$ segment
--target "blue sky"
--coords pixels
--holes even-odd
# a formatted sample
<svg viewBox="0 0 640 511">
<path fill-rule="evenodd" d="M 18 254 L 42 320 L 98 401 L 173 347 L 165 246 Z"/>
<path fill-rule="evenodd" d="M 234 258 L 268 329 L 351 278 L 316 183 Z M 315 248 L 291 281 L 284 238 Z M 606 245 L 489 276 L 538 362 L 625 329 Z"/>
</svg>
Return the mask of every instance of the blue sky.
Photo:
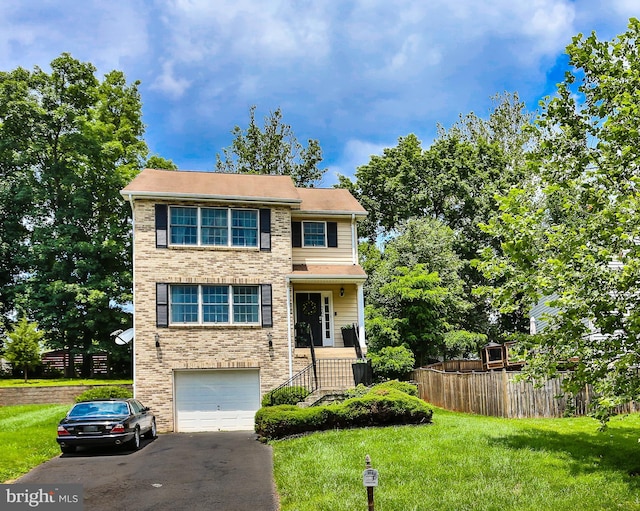
<svg viewBox="0 0 640 511">
<path fill-rule="evenodd" d="M 75 58 L 94 63 L 100 76 L 113 68 L 124 71 L 129 81 L 140 80 L 147 142 L 151 152 L 173 160 L 183 170 L 212 170 L 216 154 L 231 144 L 233 126 L 247 127 L 250 105 L 256 105 L 258 123 L 278 106 L 299 140 L 318 139 L 325 155 L 323 165 L 329 169 L 322 185 L 332 186 L 336 173 L 350 175 L 372 155 L 396 144 L 398 137 L 414 132 L 427 147 L 435 135 L 438 123 L 448 128 L 462 112 L 486 116 L 492 107 L 491 96 L 503 91 L 518 92 L 531 111 L 542 97 L 553 92 L 565 69 L 564 49 L 575 34 L 595 31 L 601 39 L 611 39 L 626 29 L 629 16 L 640 16 L 640 0 L 359 0 L 283 0 L 3 0 L 0 4 L 0 70 L 39 66 L 48 71 L 48 64 L 62 52 L 70 52 Z"/>
</svg>

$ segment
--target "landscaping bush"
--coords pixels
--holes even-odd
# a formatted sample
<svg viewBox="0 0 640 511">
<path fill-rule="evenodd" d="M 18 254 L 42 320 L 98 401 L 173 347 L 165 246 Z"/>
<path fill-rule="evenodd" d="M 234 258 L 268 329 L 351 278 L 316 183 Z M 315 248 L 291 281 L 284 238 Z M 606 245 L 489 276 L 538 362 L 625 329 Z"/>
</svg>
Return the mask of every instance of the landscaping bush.
<svg viewBox="0 0 640 511">
<path fill-rule="evenodd" d="M 326 425 L 333 421 L 328 420 L 332 415 L 331 406 L 325 406 L 301 408 L 293 405 L 279 405 L 270 407 L 263 407 L 256 413 L 255 422 L 255 430 L 259 435 L 268 439 L 274 439 L 306 432 L 326 429 Z"/>
<path fill-rule="evenodd" d="M 404 346 L 388 346 L 383 348 L 378 352 L 369 353 L 368 356 L 371 361 L 375 381 L 380 381 L 398 379 L 406 379 L 409 374 L 414 368 L 415 358 L 412 352 Z"/>
<path fill-rule="evenodd" d="M 133 395 L 132 391 L 126 388 L 118 386 L 99 386 L 88 390 L 79 395 L 75 399 L 76 402 L 104 399 L 119 398 L 132 398 Z"/>
<path fill-rule="evenodd" d="M 375 388 L 380 389 L 391 388 L 405 393 L 411 396 L 418 397 L 418 389 L 416 385 L 412 383 L 402 381 L 394 380 L 390 380 L 376 385 Z"/>
<path fill-rule="evenodd" d="M 432 411 L 425 402 L 416 397 L 392 388 L 374 388 L 362 398 L 350 399 L 339 405 L 338 415 L 339 419 L 338 427 L 353 427 L 376 426 L 399 424 L 410 424 L 431 423 Z"/>
<path fill-rule="evenodd" d="M 345 399 L 348 399 L 357 397 L 361 397 L 367 394 L 371 389 L 363 384 L 359 384 L 354 388 L 348 389 L 343 392 Z"/>
<path fill-rule="evenodd" d="M 388 384 L 375 386 L 362 396 L 349 399 L 341 404 L 304 408 L 288 405 L 265 407 L 257 412 L 255 422 L 255 430 L 259 435 L 268 439 L 275 439 L 307 432 L 331 429 L 402 424 L 416 424 L 431 423 L 432 411 L 425 402 L 414 396 L 392 387 L 398 382 Z"/>
<path fill-rule="evenodd" d="M 282 405 L 295 405 L 299 402 L 303 401 L 310 393 L 307 389 L 301 386 L 293 386 L 291 387 L 285 387 L 271 391 L 264 395 L 261 403 L 263 407 Z"/>
</svg>

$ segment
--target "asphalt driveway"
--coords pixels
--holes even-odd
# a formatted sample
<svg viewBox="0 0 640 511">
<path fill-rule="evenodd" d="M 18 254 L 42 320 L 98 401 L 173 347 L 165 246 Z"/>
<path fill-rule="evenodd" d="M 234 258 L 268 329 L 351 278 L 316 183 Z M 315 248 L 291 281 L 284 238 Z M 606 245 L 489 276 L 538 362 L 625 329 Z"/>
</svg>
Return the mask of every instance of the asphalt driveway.
<svg viewBox="0 0 640 511">
<path fill-rule="evenodd" d="M 259 443 L 252 432 L 216 432 L 203 433 L 164 434 L 153 440 L 144 440 L 141 448 L 138 452 L 102 450 L 80 451 L 74 454 L 59 456 L 36 468 L 15 482 L 20 483 L 78 483 L 84 486 L 84 511 L 128 511 L 132 510 L 179 511 L 215 510 L 224 511 L 276 511 L 278 507 L 272 475 L 272 447 Z"/>
</svg>

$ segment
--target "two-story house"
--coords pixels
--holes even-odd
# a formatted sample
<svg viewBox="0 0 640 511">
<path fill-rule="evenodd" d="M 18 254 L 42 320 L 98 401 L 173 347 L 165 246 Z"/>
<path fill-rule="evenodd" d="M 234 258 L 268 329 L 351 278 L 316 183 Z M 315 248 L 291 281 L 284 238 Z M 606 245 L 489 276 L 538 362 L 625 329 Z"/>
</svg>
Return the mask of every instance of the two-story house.
<svg viewBox="0 0 640 511">
<path fill-rule="evenodd" d="M 133 219 L 134 305 L 134 371 L 136 396 L 156 412 L 159 431 L 199 431 L 225 429 L 252 429 L 254 416 L 263 395 L 284 382 L 310 362 L 308 342 L 313 342 L 318 358 L 355 358 L 354 347 L 346 347 L 340 331 L 344 325 L 358 324 L 360 348 L 365 349 L 363 287 L 366 275 L 358 263 L 357 222 L 367 213 L 347 190 L 296 188 L 289 176 L 274 176 L 174 171 L 145 169 L 121 193 L 131 204 Z"/>
</svg>

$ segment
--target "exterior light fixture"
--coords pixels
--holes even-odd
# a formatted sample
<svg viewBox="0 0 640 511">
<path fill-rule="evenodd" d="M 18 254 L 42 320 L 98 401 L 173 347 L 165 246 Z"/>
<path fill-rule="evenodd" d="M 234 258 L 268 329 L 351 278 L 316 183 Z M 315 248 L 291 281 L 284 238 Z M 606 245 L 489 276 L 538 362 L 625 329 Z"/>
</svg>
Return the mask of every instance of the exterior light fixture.
<svg viewBox="0 0 640 511">
<path fill-rule="evenodd" d="M 343 297 L 345 292 L 344 287 L 341 287 L 340 290 L 340 297 Z"/>
<path fill-rule="evenodd" d="M 160 339 L 159 334 L 156 333 L 155 336 L 155 346 L 156 348 L 160 348 Z"/>
</svg>

